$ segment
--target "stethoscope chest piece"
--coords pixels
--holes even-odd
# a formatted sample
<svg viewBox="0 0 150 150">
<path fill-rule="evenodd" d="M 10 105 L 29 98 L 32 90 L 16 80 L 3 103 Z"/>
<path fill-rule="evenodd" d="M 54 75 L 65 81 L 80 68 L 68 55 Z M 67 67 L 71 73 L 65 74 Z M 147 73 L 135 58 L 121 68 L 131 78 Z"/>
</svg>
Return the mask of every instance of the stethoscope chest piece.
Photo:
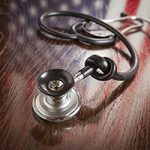
<svg viewBox="0 0 150 150">
<path fill-rule="evenodd" d="M 74 84 L 74 79 L 72 75 L 68 72 L 64 70 L 60 69 L 55 69 L 47 71 L 43 73 L 42 73 L 38 79 L 38 86 L 40 90 L 40 92 L 34 97 L 33 102 L 33 109 L 36 115 L 41 118 L 48 121 L 52 121 L 55 122 L 67 120 L 74 116 L 79 110 L 81 106 L 80 101 L 80 96 L 78 92 L 73 88 Z"/>
</svg>

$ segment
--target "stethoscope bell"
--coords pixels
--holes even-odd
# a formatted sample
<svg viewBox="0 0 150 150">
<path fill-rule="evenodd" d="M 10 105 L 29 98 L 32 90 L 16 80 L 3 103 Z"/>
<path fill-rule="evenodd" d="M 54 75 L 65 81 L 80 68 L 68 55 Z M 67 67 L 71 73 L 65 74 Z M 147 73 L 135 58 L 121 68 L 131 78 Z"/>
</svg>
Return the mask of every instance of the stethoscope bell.
<svg viewBox="0 0 150 150">
<path fill-rule="evenodd" d="M 52 69 L 54 70 L 49 70 L 41 74 L 39 78 L 38 79 L 38 85 L 40 92 L 34 97 L 33 102 L 33 109 L 37 116 L 45 120 L 50 121 L 56 122 L 61 121 L 67 120 L 74 116 L 79 110 L 81 106 L 80 102 L 80 98 L 79 94 L 73 87 L 75 82 L 73 76 L 68 72 L 64 70 L 60 69 Z"/>
</svg>

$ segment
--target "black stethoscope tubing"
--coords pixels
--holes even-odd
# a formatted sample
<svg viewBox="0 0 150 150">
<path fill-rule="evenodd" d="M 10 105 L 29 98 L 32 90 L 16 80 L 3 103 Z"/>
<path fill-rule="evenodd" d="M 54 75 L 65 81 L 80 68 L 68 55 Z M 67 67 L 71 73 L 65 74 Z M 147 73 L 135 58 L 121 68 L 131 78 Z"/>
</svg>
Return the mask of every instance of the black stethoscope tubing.
<svg viewBox="0 0 150 150">
<path fill-rule="evenodd" d="M 123 73 L 121 72 L 117 72 L 113 78 L 113 79 L 120 80 L 128 80 L 134 77 L 136 72 L 137 72 L 138 68 L 138 64 L 139 64 L 138 60 L 138 56 L 135 50 L 131 44 L 128 41 L 123 34 L 122 34 L 117 30 L 111 26 L 100 20 L 94 17 L 84 14 L 76 12 L 64 11 L 60 11 L 56 12 L 47 12 L 42 15 L 39 20 L 39 25 L 41 29 L 45 32 L 49 34 L 51 34 L 57 37 L 74 40 L 84 41 L 85 39 L 86 38 L 82 35 L 77 33 L 76 34 L 72 34 L 62 33 L 46 26 L 44 19 L 55 16 L 68 16 L 81 18 L 88 22 L 90 22 L 88 21 L 94 22 L 99 25 L 105 28 L 113 33 L 114 33 L 115 36 L 123 42 L 128 49 L 130 53 L 131 57 L 131 67 L 128 71 Z"/>
<path fill-rule="evenodd" d="M 88 23 L 84 21 L 83 22 L 79 21 L 81 22 L 78 22 L 72 25 L 71 28 L 71 32 L 75 34 L 80 35 L 83 37 L 85 37 L 79 40 L 79 41 L 88 45 L 88 44 L 92 45 L 90 44 L 99 45 L 104 45 L 102 46 L 114 44 L 116 41 L 116 36 L 114 35 L 110 35 L 106 37 L 92 37 L 81 35 L 81 32 L 84 28 L 84 24 Z"/>
</svg>

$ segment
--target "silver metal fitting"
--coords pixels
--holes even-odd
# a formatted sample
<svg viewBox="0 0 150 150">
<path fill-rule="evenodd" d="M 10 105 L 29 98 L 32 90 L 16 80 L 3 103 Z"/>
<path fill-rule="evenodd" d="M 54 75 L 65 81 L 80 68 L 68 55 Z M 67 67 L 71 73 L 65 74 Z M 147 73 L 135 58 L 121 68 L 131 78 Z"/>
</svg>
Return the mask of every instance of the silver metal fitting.
<svg viewBox="0 0 150 150">
<path fill-rule="evenodd" d="M 67 120 L 74 116 L 79 110 L 81 106 L 80 100 L 80 96 L 78 92 L 74 89 L 72 87 L 72 89 L 68 91 L 65 95 L 63 95 L 60 97 L 54 97 L 48 96 L 42 93 L 41 92 L 37 94 L 34 98 L 33 103 L 33 109 L 37 116 L 38 116 L 43 119 L 48 121 L 57 122 Z"/>
</svg>

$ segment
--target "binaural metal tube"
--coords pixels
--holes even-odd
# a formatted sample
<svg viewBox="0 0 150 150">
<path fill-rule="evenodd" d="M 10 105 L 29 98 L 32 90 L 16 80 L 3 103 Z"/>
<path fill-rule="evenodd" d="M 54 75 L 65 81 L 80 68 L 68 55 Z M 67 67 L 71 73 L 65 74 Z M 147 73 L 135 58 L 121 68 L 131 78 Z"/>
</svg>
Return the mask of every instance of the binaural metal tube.
<svg viewBox="0 0 150 150">
<path fill-rule="evenodd" d="M 76 82 L 80 81 L 85 78 L 91 74 L 95 71 L 95 68 L 90 66 L 86 66 L 83 68 L 79 71 L 77 71 L 79 72 L 74 75 L 74 81 Z"/>
<path fill-rule="evenodd" d="M 134 16 L 126 16 L 122 17 L 114 19 L 103 19 L 102 21 L 106 22 L 104 23 L 109 23 L 122 22 L 130 20 L 132 21 L 136 21 L 136 24 L 128 27 L 122 30 L 121 33 L 124 34 L 132 30 L 139 29 L 143 27 L 143 21 L 144 21 L 150 24 L 150 21 L 147 19 Z M 88 31 L 92 34 L 94 34 L 96 31 L 97 33 L 101 31 L 98 30 L 95 30 L 93 31 Z M 95 23 L 89 22 L 86 26 L 85 24 L 85 28 L 87 28 L 87 26 L 90 26 Z"/>
</svg>

